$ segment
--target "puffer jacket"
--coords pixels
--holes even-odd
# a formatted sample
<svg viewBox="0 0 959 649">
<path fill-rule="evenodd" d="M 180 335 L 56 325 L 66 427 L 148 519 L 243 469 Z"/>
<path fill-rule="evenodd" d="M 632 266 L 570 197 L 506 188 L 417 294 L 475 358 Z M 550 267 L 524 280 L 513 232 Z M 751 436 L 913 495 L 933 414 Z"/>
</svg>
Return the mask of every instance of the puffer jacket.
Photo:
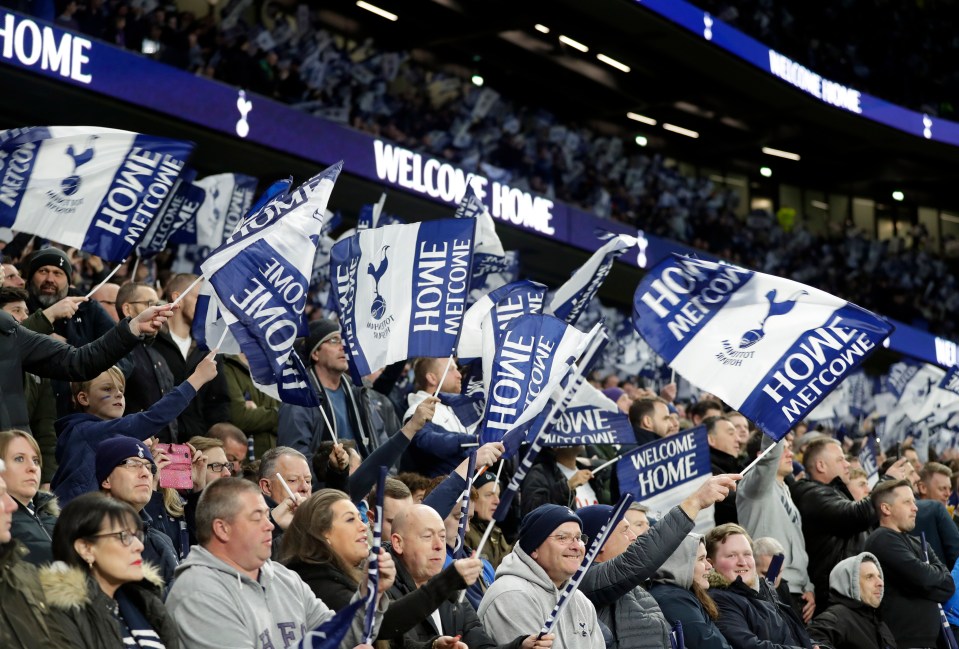
<svg viewBox="0 0 959 649">
<path fill-rule="evenodd" d="M 579 590 L 595 605 L 600 621 L 609 628 L 614 639 L 611 649 L 669 649 L 670 626 L 655 599 L 643 586 L 679 546 L 688 533 L 692 531 L 694 524 L 679 506 L 672 509 L 654 526 L 630 545 L 622 555 L 601 563 L 593 563 L 583 578 Z"/>
<path fill-rule="evenodd" d="M 53 645 L 47 625 L 46 613 L 47 607 L 43 592 L 40 586 L 36 567 L 22 559 L 26 551 L 18 542 L 13 541 L 0 546 L 0 628 L 0 645 L 5 649 L 46 649 Z"/>
<path fill-rule="evenodd" d="M 52 493 L 40 491 L 33 498 L 34 511 L 33 515 L 24 505 L 17 501 L 17 510 L 13 512 L 11 531 L 12 536 L 26 546 L 28 553 L 25 558 L 29 562 L 35 565 L 39 565 L 52 562 L 51 546 L 53 530 L 59 515 L 59 509 L 56 498 Z"/>
<path fill-rule="evenodd" d="M 83 570 L 58 562 L 40 571 L 40 581 L 49 607 L 49 625 L 55 645 L 86 649 L 121 649 L 124 645 L 120 628 L 115 614 L 116 600 L 107 596 Z M 144 562 L 144 581 L 122 585 L 119 589 L 141 612 L 167 649 L 178 649 L 180 644 L 176 625 L 159 596 L 162 581 L 157 573 Z"/>
<path fill-rule="evenodd" d="M 709 574 L 710 593 L 717 605 L 720 615 L 715 623 L 733 649 L 794 649 L 799 648 L 812 649 L 812 643 L 800 619 L 790 606 L 781 602 L 762 577 L 758 579 L 759 587 L 758 591 L 745 584 L 739 576 L 732 584 L 716 572 Z"/>
</svg>

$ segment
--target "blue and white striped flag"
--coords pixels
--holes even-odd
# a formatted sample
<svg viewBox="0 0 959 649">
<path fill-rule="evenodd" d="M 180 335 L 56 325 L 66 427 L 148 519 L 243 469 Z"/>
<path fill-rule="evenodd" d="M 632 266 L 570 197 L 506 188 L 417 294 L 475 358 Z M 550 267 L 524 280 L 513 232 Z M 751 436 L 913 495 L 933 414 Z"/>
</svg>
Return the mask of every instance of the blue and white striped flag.
<svg viewBox="0 0 959 649">
<path fill-rule="evenodd" d="M 328 620 L 316 628 L 306 633 L 298 645 L 298 649 L 338 649 L 349 631 L 357 612 L 364 602 L 358 599 L 352 602 L 338 612 Z"/>
<path fill-rule="evenodd" d="M 0 227 L 31 234 L 86 251 L 109 261 L 121 261 L 126 258 L 167 202 L 194 148 L 193 143 L 99 127 L 30 127 L 0 131 Z"/>
<path fill-rule="evenodd" d="M 379 580 L 379 556 L 382 545 L 382 525 L 384 512 L 385 483 L 388 470 L 388 466 L 381 466 L 377 484 L 377 499 L 375 505 L 376 516 L 373 528 L 373 540 L 368 561 L 367 571 L 368 575 L 366 603 L 366 612 L 364 626 L 364 644 L 372 644 L 374 637 L 374 625 L 377 602 L 377 592 Z"/>
<path fill-rule="evenodd" d="M 483 337 L 482 330 L 485 322 L 489 321 L 497 331 L 504 331 L 508 322 L 516 317 L 523 315 L 533 315 L 542 313 L 544 297 L 547 289 L 545 285 L 529 280 L 521 280 L 500 287 L 480 298 L 464 314 L 462 332 L 456 354 L 462 360 L 480 357 L 483 353 Z"/>
<path fill-rule="evenodd" d="M 202 269 L 225 310 L 222 315 L 249 362 L 251 376 L 258 389 L 283 402 L 310 407 L 318 405 L 319 401 L 303 363 L 293 349 L 295 340 L 308 333 L 304 311 L 316 246 L 330 194 L 343 165 L 338 163 L 309 180 L 285 198 L 276 198 L 245 223 L 202 264 Z"/>
<path fill-rule="evenodd" d="M 490 274 L 504 272 L 508 269 L 511 262 L 507 257 L 496 231 L 493 219 L 486 207 L 477 195 L 472 185 L 467 185 L 466 191 L 454 215 L 455 218 L 475 218 L 477 223 L 476 232 L 476 241 L 472 269 L 472 286 L 483 286 Z"/>
<path fill-rule="evenodd" d="M 464 491 L 461 497 L 461 517 L 458 524 L 457 537 L 453 548 L 454 558 L 462 558 L 466 556 L 464 551 L 465 545 L 465 536 L 469 518 L 468 513 L 469 507 L 471 486 L 476 477 L 474 474 L 476 471 L 476 450 L 470 452 L 467 471 L 467 487 Z"/>
<path fill-rule="evenodd" d="M 807 285 L 729 265 L 674 255 L 663 260 L 644 277 L 634 296 L 634 326 L 670 367 L 699 388 L 711 392 L 754 422 L 765 434 L 777 440 L 783 436 L 852 371 L 889 335 L 893 328 L 887 321 L 853 304 Z"/>
<path fill-rule="evenodd" d="M 604 233 L 611 238 L 593 254 L 555 293 L 545 312 L 574 325 L 583 312 L 587 308 L 610 271 L 616 259 L 637 244 L 637 238 L 623 234 L 613 235 Z"/>
<path fill-rule="evenodd" d="M 600 530 L 596 538 L 591 540 L 589 547 L 577 571 L 567 583 L 556 604 L 544 623 L 540 631 L 540 637 L 551 632 L 562 611 L 578 588 L 583 578 L 610 535 L 622 519 L 633 500 L 633 496 L 627 493 L 621 496 L 611 513 L 610 517 Z"/>
<path fill-rule="evenodd" d="M 178 233 L 192 231 L 193 243 L 195 243 L 195 214 L 205 198 L 205 191 L 193 184 L 196 173 L 193 169 L 185 169 L 176 185 L 172 197 L 161 214 L 154 218 L 137 247 L 137 253 L 143 258 L 150 258 L 164 250 L 175 238 Z"/>
<path fill-rule="evenodd" d="M 331 259 L 331 275 L 353 382 L 359 386 L 363 377 L 394 362 L 418 356 L 431 357 L 447 357 L 457 346 L 469 287 L 475 220 L 445 219 L 405 225 L 391 225 L 359 232 L 334 244 Z"/>
</svg>

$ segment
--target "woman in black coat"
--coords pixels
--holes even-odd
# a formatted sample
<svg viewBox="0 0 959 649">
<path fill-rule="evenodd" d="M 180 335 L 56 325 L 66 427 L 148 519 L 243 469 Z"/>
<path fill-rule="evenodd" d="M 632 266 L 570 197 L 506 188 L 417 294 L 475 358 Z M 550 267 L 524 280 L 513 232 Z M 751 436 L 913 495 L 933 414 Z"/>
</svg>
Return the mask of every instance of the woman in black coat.
<svg viewBox="0 0 959 649">
<path fill-rule="evenodd" d="M 56 498 L 52 493 L 39 491 L 42 463 L 41 452 L 38 444 L 30 433 L 18 430 L 0 431 L 0 458 L 4 461 L 6 468 L 5 476 L 8 492 L 18 506 L 12 516 L 11 535 L 27 548 L 28 553 L 24 558 L 35 566 L 52 562 L 51 545 L 54 527 L 59 513 Z"/>
</svg>

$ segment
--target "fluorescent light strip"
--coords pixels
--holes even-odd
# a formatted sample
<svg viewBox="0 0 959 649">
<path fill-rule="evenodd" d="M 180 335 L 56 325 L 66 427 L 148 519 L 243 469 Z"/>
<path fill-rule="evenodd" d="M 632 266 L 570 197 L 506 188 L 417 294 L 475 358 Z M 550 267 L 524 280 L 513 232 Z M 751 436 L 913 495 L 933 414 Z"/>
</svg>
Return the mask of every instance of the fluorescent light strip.
<svg viewBox="0 0 959 649">
<path fill-rule="evenodd" d="M 663 123 L 663 128 L 666 130 L 689 137 L 694 139 L 699 137 L 699 133 L 695 131 L 674 125 L 667 123 Z"/>
<path fill-rule="evenodd" d="M 800 161 L 801 158 L 799 154 L 789 152 L 768 147 L 762 147 L 761 151 L 765 154 L 795 161 Z"/>
<path fill-rule="evenodd" d="M 357 0 L 356 6 L 387 19 L 391 21 L 397 21 L 399 16 L 362 0 Z"/>
<path fill-rule="evenodd" d="M 632 120 L 654 126 L 657 124 L 657 120 L 649 117 L 632 112 L 628 112 L 626 117 Z"/>
<path fill-rule="evenodd" d="M 534 25 L 534 27 L 537 31 L 544 34 L 548 34 L 550 33 L 550 29 L 544 25 L 542 24 L 538 24 Z"/>
<path fill-rule="evenodd" d="M 589 48 L 585 45 L 566 36 L 561 35 L 557 38 L 560 42 L 569 46 L 582 52 L 587 53 Z"/>
<path fill-rule="evenodd" d="M 597 54 L 597 59 L 604 63 L 625 73 L 629 73 L 632 69 L 627 65 L 622 63 L 605 55 L 600 53 L 601 54 Z"/>
</svg>

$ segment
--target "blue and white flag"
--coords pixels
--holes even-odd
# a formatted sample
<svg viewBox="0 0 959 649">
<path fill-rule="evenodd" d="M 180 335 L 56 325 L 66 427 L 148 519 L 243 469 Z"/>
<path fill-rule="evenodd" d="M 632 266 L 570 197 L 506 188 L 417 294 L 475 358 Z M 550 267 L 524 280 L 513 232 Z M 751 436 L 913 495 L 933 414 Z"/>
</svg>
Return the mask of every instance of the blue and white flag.
<svg viewBox="0 0 959 649">
<path fill-rule="evenodd" d="M 647 444 L 623 456 L 616 464 L 616 469 L 620 492 L 633 494 L 636 500 L 661 515 L 684 500 L 712 476 L 706 426 L 699 426 Z M 712 527 L 713 511 L 712 507 L 700 512 L 696 522 L 698 531 L 706 526 Z"/>
<path fill-rule="evenodd" d="M 939 388 L 945 390 L 952 392 L 959 395 L 959 367 L 954 366 L 948 370 L 939 385 Z"/>
<path fill-rule="evenodd" d="M 357 612 L 365 601 L 357 599 L 340 610 L 331 618 L 316 628 L 306 633 L 298 645 L 298 649 L 338 649 L 349 631 Z"/>
<path fill-rule="evenodd" d="M 893 327 L 887 321 L 846 301 L 809 286 L 729 265 L 674 255 L 663 260 L 645 276 L 634 294 L 634 326 L 670 367 L 699 388 L 711 392 L 751 420 L 767 435 L 778 441 L 852 371 L 889 335 Z"/>
<path fill-rule="evenodd" d="M 610 271 L 616 259 L 637 244 L 637 239 L 627 235 L 614 235 L 589 258 L 586 263 L 574 272 L 570 279 L 557 290 L 545 311 L 571 324 L 575 324 L 583 312 L 587 308 Z"/>
<path fill-rule="evenodd" d="M 196 212 L 196 265 L 195 272 L 199 272 L 199 266 L 209 255 L 211 251 L 219 247 L 236 230 L 248 213 L 255 197 L 257 182 L 255 177 L 232 173 L 226 173 L 206 177 L 193 183 L 205 191 L 204 200 Z"/>
<path fill-rule="evenodd" d="M 379 218 L 382 212 L 385 203 L 386 195 L 382 194 L 377 202 L 373 204 L 364 204 L 361 208 L 357 220 L 357 225 L 356 230 L 358 231 L 377 228 L 379 224 Z"/>
<path fill-rule="evenodd" d="M 867 480 L 870 488 L 874 487 L 878 481 L 879 477 L 879 470 L 877 458 L 876 439 L 872 436 L 866 436 L 863 440 L 861 449 L 858 456 L 860 464 L 867 475 Z"/>
<path fill-rule="evenodd" d="M 191 233 L 195 244 L 195 215 L 205 197 L 205 191 L 193 184 L 196 173 L 193 169 L 186 169 L 177 183 L 172 196 L 162 213 L 152 221 L 145 234 L 137 246 L 137 253 L 143 258 L 150 258 L 164 250 L 173 241 L 179 232 Z"/>
<path fill-rule="evenodd" d="M 521 280 L 498 288 L 477 300 L 466 312 L 463 319 L 462 333 L 457 350 L 457 354 L 461 360 L 480 357 L 483 352 L 482 329 L 487 319 L 497 331 L 504 331 L 509 321 L 521 315 L 533 315 L 542 313 L 546 286 L 530 280 Z"/>
<path fill-rule="evenodd" d="M 496 231 L 493 219 L 487 208 L 477 195 L 472 185 L 467 185 L 466 191 L 454 215 L 455 218 L 475 218 L 477 223 L 476 232 L 476 240 L 472 270 L 472 286 L 483 286 L 489 274 L 505 272 L 508 268 L 511 262 L 507 257 Z"/>
<path fill-rule="evenodd" d="M 595 539 L 589 539 L 590 545 L 578 569 L 567 583 L 556 604 L 541 628 L 539 636 L 549 634 L 552 630 L 562 611 L 578 588 L 584 576 L 604 546 L 606 541 L 623 518 L 633 499 L 632 494 L 623 494 L 612 510 L 610 517 L 600 530 Z"/>
<path fill-rule="evenodd" d="M 194 309 L 194 316 L 191 327 L 191 333 L 199 348 L 209 350 L 219 343 L 218 349 L 220 353 L 228 355 L 236 355 L 242 351 L 236 339 L 231 333 L 224 317 L 225 309 L 214 291 L 210 282 L 204 280 L 197 289 L 197 298 Z"/>
<path fill-rule="evenodd" d="M 376 515 L 373 527 L 373 539 L 368 561 L 367 569 L 368 579 L 367 583 L 366 610 L 364 625 L 364 644 L 372 644 L 374 637 L 374 628 L 379 579 L 379 556 L 382 546 L 382 526 L 384 513 L 385 484 L 388 471 L 388 466 L 380 466 L 376 496 L 375 511 Z"/>
<path fill-rule="evenodd" d="M 99 127 L 30 127 L 0 131 L 0 226 L 35 235 L 117 262 L 126 258 L 167 202 L 194 148 L 193 143 Z"/>
<path fill-rule="evenodd" d="M 202 269 L 225 310 L 223 317 L 248 360 L 253 381 L 258 389 L 282 402 L 309 407 L 318 405 L 318 398 L 305 367 L 293 348 L 296 339 L 308 334 L 304 311 L 316 246 L 330 194 L 343 165 L 338 163 L 309 180 L 285 198 L 275 197 L 256 215 L 242 224 L 232 236 L 202 264 Z"/>
<path fill-rule="evenodd" d="M 483 372 L 487 398 L 484 416 L 479 434 L 481 444 L 499 441 L 511 430 L 529 425 L 546 405 L 553 391 L 596 334 L 596 330 L 584 333 L 550 315 L 522 315 L 511 321 L 500 338 L 498 331 L 484 330 Z"/>
<path fill-rule="evenodd" d="M 418 356 L 431 357 L 447 357 L 455 350 L 459 336 L 469 287 L 475 220 L 445 219 L 405 225 L 392 225 L 358 232 L 334 245 L 331 257 L 331 275 L 353 382 L 359 386 L 363 377 L 394 362 Z"/>
<path fill-rule="evenodd" d="M 592 385 L 585 383 L 576 393 L 569 405 L 561 412 L 558 420 L 544 437 L 543 442 L 544 446 L 571 446 L 583 444 L 609 444 L 636 445 L 635 433 L 627 415 L 621 411 L 617 405 Z M 533 424 L 532 429 L 536 429 L 538 424 Z M 553 400 L 558 398 L 554 392 Z"/>
<path fill-rule="evenodd" d="M 465 552 L 465 539 L 466 529 L 468 525 L 469 517 L 468 513 L 469 509 L 471 487 L 473 482 L 478 476 L 474 475 L 476 472 L 476 450 L 470 452 L 466 476 L 467 474 L 468 484 L 461 497 L 460 509 L 461 515 L 458 525 L 457 536 L 453 548 L 454 558 L 463 558 L 467 556 Z"/>
</svg>

